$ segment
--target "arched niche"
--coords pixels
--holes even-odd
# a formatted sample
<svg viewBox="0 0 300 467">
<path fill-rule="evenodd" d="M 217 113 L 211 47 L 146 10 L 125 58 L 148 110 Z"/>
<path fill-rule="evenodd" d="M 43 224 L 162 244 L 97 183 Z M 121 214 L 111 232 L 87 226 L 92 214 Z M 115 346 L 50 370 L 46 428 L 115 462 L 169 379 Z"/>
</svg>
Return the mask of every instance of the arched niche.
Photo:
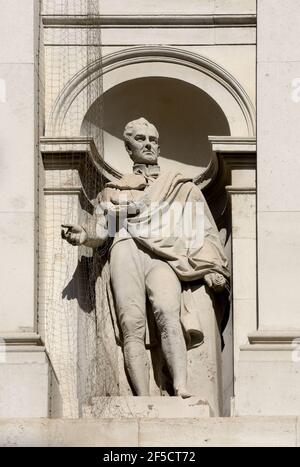
<svg viewBox="0 0 300 467">
<path fill-rule="evenodd" d="M 173 78 L 149 77 L 126 81 L 106 91 L 103 96 L 96 100 L 84 117 L 80 133 L 89 136 L 101 126 L 104 131 L 104 156 L 106 163 L 122 173 L 131 172 L 132 162 L 124 149 L 123 136 L 124 126 L 130 121 L 142 116 L 154 123 L 159 130 L 161 151 L 160 164 L 162 168 L 166 170 L 177 169 L 186 176 L 195 177 L 207 167 L 212 157 L 211 145 L 209 144 L 208 135 L 230 135 L 230 128 L 223 111 L 209 95 L 193 85 Z M 99 120 L 99 109 L 102 109 L 102 116 Z"/>
<path fill-rule="evenodd" d="M 236 79 L 216 63 L 204 57 L 185 51 L 167 47 L 136 47 L 106 56 L 102 61 L 96 61 L 78 72 L 67 84 L 56 100 L 47 129 L 47 136 L 54 137 L 85 135 L 86 127 L 99 124 L 93 118 L 99 97 L 99 87 L 92 85 L 99 79 L 103 93 L 104 119 L 100 118 L 111 154 L 120 153 L 121 146 L 125 158 L 121 134 L 125 122 L 142 115 L 151 120 L 158 126 L 161 134 L 162 152 L 167 162 L 172 161 L 186 165 L 193 171 L 208 164 L 210 152 L 208 144 L 204 139 L 210 134 L 244 137 L 254 136 L 255 116 L 251 101 Z M 224 338 L 226 343 L 223 355 L 223 367 L 227 376 L 224 383 L 226 391 L 225 398 L 229 406 L 233 376 L 231 324 L 229 324 Z M 214 216 L 216 220 L 226 218 L 224 222 L 227 233 L 231 229 L 227 225 L 227 200 L 225 191 L 223 186 L 215 195 L 213 200 L 214 208 Z M 120 159 L 105 162 L 120 171 Z M 152 98 L 156 90 L 157 97 L 156 104 L 159 103 L 159 109 L 155 108 Z M 183 151 L 186 147 L 191 147 L 189 138 L 194 138 L 194 148 Z M 226 245 L 230 259 L 230 241 Z M 188 113 L 192 106 L 192 114 Z"/>
<path fill-rule="evenodd" d="M 255 115 L 251 100 L 237 80 L 223 68 L 209 59 L 200 55 L 170 47 L 162 47 L 144 46 L 124 50 L 108 55 L 100 61 L 96 61 L 79 71 L 66 85 L 56 100 L 52 110 L 47 130 L 47 136 L 77 136 L 85 133 L 85 127 L 91 115 L 91 109 L 99 97 L 99 86 L 93 86 L 94 82 L 101 81 L 104 102 L 110 99 L 116 112 L 115 117 L 123 125 L 127 117 L 122 120 L 121 112 L 117 112 L 117 94 L 121 89 L 126 90 L 133 96 L 133 85 L 141 93 L 141 86 L 147 87 L 148 91 L 153 93 L 155 80 L 161 86 L 161 90 L 157 89 L 159 96 L 161 109 L 163 109 L 163 87 L 172 101 L 172 96 L 166 89 L 167 82 L 182 99 L 184 93 L 188 100 L 193 94 L 197 103 L 213 110 L 215 125 L 219 125 L 219 129 L 207 123 L 206 137 L 211 134 L 238 136 L 253 136 L 255 129 Z M 143 100 L 144 106 L 136 106 L 137 113 L 123 112 L 131 119 L 142 115 L 154 121 L 159 128 L 162 138 L 167 138 L 163 128 L 168 124 L 162 117 L 174 120 L 176 129 L 180 126 L 181 112 L 175 119 L 173 114 L 164 112 L 159 115 L 155 113 L 145 95 Z M 188 165 L 195 175 L 195 170 L 208 164 L 209 156 L 208 144 L 206 140 L 202 147 L 202 153 L 197 153 L 197 146 L 193 152 L 188 154 Z M 111 118 L 110 111 L 104 109 L 104 125 L 107 147 L 113 147 L 113 137 L 120 141 L 120 129 L 105 128 L 105 112 Z M 119 171 L 126 171 L 129 161 L 117 159 L 111 161 L 112 167 Z M 171 144 L 171 137 L 164 153 L 166 166 L 169 158 L 182 165 L 182 160 L 175 154 L 167 154 Z M 116 153 L 119 153 L 121 143 L 115 141 Z M 193 112 L 199 116 L 201 111 L 194 106 Z M 199 129 L 199 142 L 204 140 Z M 202 111 L 201 120 L 205 121 L 205 115 Z M 106 163 L 110 166 L 110 161 L 106 159 Z M 176 107 L 173 100 L 171 107 Z M 113 167 L 116 163 L 120 167 Z M 183 165 L 180 170 L 185 171 Z"/>
</svg>

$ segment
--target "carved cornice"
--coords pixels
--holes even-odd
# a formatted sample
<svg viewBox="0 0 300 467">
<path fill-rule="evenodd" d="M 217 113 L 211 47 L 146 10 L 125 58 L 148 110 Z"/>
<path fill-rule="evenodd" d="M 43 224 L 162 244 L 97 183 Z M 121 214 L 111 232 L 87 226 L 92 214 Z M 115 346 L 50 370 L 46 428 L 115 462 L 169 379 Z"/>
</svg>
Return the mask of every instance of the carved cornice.
<svg viewBox="0 0 300 467">
<path fill-rule="evenodd" d="M 209 137 L 213 151 L 216 156 L 218 163 L 218 169 L 216 182 L 224 186 L 231 186 L 232 181 L 231 177 L 233 169 L 250 169 L 255 170 L 256 166 L 256 142 L 255 138 L 245 137 L 215 137 Z M 243 187 L 239 186 L 240 191 L 242 188 L 246 189 L 249 187 Z"/>
<path fill-rule="evenodd" d="M 229 209 L 231 196 L 227 195 L 242 194 L 255 194 L 255 186 L 250 186 L 232 185 L 232 171 L 235 169 L 249 169 L 255 171 L 256 163 L 256 142 L 255 138 L 249 137 L 215 136 L 209 136 L 209 140 L 212 146 L 213 152 L 213 156 L 210 165 L 203 175 L 204 181 L 200 180 L 200 185 L 217 222 L 219 228 L 228 226 L 228 219 L 230 215 Z M 205 185 L 205 177 L 206 173 L 213 175 L 211 180 Z M 214 212 L 215 206 L 219 206 L 218 212 Z"/>
<path fill-rule="evenodd" d="M 107 163 L 104 160 L 99 153 L 94 142 L 93 138 L 85 137 L 41 137 L 40 142 L 40 147 L 43 159 L 45 169 L 66 169 L 67 167 L 76 168 L 80 167 L 87 157 L 92 165 L 99 175 L 102 175 L 109 180 L 113 178 L 121 178 L 121 173 L 114 169 Z"/>
<path fill-rule="evenodd" d="M 209 136 L 208 138 L 211 143 L 213 152 L 217 154 L 221 154 L 225 157 L 231 154 L 233 158 L 237 160 L 240 153 L 245 155 L 240 159 L 242 163 L 247 163 L 251 164 L 251 161 L 255 163 L 256 147 L 256 137 L 243 137 L 221 136 Z M 249 156 L 247 159 L 247 154 Z"/>
<path fill-rule="evenodd" d="M 79 173 L 81 185 L 77 185 L 47 186 L 44 189 L 44 194 L 48 196 L 59 195 L 74 195 L 78 196 L 81 204 L 84 209 L 91 214 L 94 209 L 93 200 L 101 190 L 105 181 L 115 178 L 120 178 L 121 174 L 108 165 L 99 154 L 95 145 L 93 138 L 83 137 L 42 137 L 40 141 L 40 146 L 45 170 L 77 170 Z"/>
<path fill-rule="evenodd" d="M 84 193 L 84 191 L 82 187 L 78 186 L 79 187 L 73 186 L 71 187 L 51 187 L 44 188 L 44 193 L 47 195 L 80 195 Z"/>
<path fill-rule="evenodd" d="M 168 28 L 182 28 L 187 27 L 191 28 L 220 27 L 256 27 L 256 14 L 241 14 L 223 15 L 218 15 L 92 15 L 43 15 L 43 25 L 48 28 L 59 28 L 76 27 L 83 28 L 88 26 L 106 28 L 151 28 L 155 27 Z"/>
<path fill-rule="evenodd" d="M 236 187 L 231 185 L 231 173 L 233 169 L 243 168 L 256 170 L 256 139 L 253 137 L 209 136 L 209 140 L 212 146 L 214 156 L 210 164 L 214 167 L 209 169 L 214 171 L 214 177 L 207 187 L 205 187 L 208 191 L 215 193 L 227 187 L 232 191 L 237 189 L 240 190 L 252 191 L 253 187 Z"/>
<path fill-rule="evenodd" d="M 40 335 L 35 333 L 29 333 L 25 332 L 17 333 L 1 333 L 0 331 L 0 344 L 11 347 L 12 346 L 16 347 L 17 346 L 43 347 L 44 347 L 44 344 L 42 340 Z"/>
</svg>

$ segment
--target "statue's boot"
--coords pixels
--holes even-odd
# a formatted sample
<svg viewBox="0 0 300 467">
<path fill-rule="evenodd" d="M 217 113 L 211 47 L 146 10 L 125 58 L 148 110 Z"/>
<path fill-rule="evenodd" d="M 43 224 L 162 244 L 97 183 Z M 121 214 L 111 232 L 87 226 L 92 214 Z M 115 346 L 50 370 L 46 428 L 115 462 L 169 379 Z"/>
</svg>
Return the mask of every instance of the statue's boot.
<svg viewBox="0 0 300 467">
<path fill-rule="evenodd" d="M 175 391 L 175 396 L 182 397 L 183 399 L 187 398 L 192 397 L 192 394 L 187 390 L 185 386 L 180 386 L 176 388 L 175 387 L 174 393 Z"/>
</svg>

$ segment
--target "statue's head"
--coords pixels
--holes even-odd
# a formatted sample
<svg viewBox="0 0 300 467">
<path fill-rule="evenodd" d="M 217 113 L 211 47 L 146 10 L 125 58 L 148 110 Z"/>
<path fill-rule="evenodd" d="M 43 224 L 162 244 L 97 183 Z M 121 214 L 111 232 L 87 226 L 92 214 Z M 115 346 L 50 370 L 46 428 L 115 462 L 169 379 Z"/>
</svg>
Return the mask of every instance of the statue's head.
<svg viewBox="0 0 300 467">
<path fill-rule="evenodd" d="M 159 156 L 160 150 L 158 142 L 159 136 L 158 132 L 154 125 L 143 118 L 138 119 L 130 122 L 126 125 L 124 132 L 124 138 L 126 150 L 134 163 L 152 164 L 156 164 Z"/>
</svg>

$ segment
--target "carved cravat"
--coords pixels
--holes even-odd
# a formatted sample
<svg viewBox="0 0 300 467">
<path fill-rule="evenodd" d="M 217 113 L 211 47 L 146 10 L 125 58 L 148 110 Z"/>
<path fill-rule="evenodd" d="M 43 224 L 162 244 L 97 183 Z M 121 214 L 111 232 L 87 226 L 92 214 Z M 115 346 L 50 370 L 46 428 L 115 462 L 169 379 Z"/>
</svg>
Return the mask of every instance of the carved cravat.
<svg viewBox="0 0 300 467">
<path fill-rule="evenodd" d="M 135 164 L 134 164 L 133 169 L 133 173 L 139 175 L 143 175 L 147 181 L 152 179 L 156 179 L 160 174 L 160 166 L 158 165 Z"/>
</svg>

